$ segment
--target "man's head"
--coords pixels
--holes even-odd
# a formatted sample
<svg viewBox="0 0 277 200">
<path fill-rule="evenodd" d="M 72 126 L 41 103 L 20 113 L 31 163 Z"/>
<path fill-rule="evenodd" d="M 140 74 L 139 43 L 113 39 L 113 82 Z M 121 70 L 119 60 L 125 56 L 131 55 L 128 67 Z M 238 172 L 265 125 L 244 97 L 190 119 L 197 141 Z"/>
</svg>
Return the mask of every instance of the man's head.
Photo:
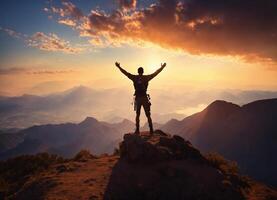
<svg viewBox="0 0 277 200">
<path fill-rule="evenodd" d="M 145 70 L 141 67 L 139 67 L 138 70 L 137 70 L 139 75 L 143 75 L 144 71 Z"/>
</svg>

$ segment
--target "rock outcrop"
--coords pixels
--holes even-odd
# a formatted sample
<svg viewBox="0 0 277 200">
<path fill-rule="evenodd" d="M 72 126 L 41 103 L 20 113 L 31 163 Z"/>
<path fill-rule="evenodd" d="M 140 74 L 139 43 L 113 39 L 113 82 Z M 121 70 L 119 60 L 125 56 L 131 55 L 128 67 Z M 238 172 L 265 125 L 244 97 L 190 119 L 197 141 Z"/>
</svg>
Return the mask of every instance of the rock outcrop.
<svg viewBox="0 0 277 200">
<path fill-rule="evenodd" d="M 193 147 L 189 141 L 186 141 L 181 137 L 177 135 L 171 136 L 159 130 L 157 130 L 153 136 L 148 135 L 126 134 L 124 135 L 124 139 L 120 146 L 120 157 L 126 160 L 131 163 L 153 163 L 161 161 L 175 160 L 190 159 L 196 160 L 200 162 L 205 162 L 205 159 L 197 149 Z"/>
<path fill-rule="evenodd" d="M 153 136 L 145 135 L 125 134 L 124 139 L 119 148 L 120 158 L 119 162 L 114 166 L 105 195 L 105 199 L 152 199 L 190 199 L 207 200 L 211 199 L 216 200 L 226 199 L 227 200 L 244 199 L 243 195 L 240 190 L 243 187 L 241 183 L 233 181 L 218 169 L 211 165 L 207 159 L 196 149 L 190 143 L 179 136 L 171 136 L 161 131 L 156 131 Z"/>
</svg>

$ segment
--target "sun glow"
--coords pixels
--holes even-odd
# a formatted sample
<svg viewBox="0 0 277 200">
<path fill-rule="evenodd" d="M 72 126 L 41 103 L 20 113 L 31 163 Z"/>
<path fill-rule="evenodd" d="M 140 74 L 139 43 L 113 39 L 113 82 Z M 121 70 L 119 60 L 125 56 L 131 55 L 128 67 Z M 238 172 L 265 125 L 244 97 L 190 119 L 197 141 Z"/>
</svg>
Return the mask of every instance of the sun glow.
<svg viewBox="0 0 277 200">
<path fill-rule="evenodd" d="M 161 65 L 161 63 L 166 62 L 165 58 L 160 54 L 162 53 L 156 52 L 147 52 L 145 56 L 145 60 L 142 60 L 143 64 L 144 62 L 145 73 L 152 73 L 158 69 Z"/>
</svg>

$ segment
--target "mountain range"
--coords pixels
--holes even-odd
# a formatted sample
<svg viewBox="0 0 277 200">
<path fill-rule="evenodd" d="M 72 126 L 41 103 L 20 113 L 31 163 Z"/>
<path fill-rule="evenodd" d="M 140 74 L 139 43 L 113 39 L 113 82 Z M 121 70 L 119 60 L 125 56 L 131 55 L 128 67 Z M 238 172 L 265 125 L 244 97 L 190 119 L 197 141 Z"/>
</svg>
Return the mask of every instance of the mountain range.
<svg viewBox="0 0 277 200">
<path fill-rule="evenodd" d="M 75 123 L 79 122 L 88 116 L 95 116 L 101 120 L 113 123 L 120 122 L 125 119 L 130 119 L 134 118 L 134 113 L 129 111 L 133 109 L 131 103 L 133 99 L 133 94 L 122 89 L 113 89 L 95 90 L 91 88 L 83 86 L 78 86 L 65 91 L 41 96 L 25 94 L 25 95 L 13 97 L 0 96 L 0 129 L 21 128 L 27 128 L 31 126 L 53 123 L 65 123 L 70 122 Z M 164 122 L 172 118 L 182 118 L 186 115 L 174 113 L 168 113 L 162 114 L 152 113 L 156 120 Z"/>
<path fill-rule="evenodd" d="M 5 96 L 0 96 L 0 129 L 21 128 L 27 128 L 36 125 L 67 123 L 68 122 L 75 123 L 79 122 L 88 116 L 94 116 L 99 120 L 113 123 L 120 122 L 124 119 L 134 120 L 136 114 L 132 111 L 133 91 L 128 88 L 114 88 L 98 90 L 85 86 L 80 85 L 63 91 L 37 96 L 37 93 L 11 97 Z M 253 101 L 260 99 L 267 99 L 277 97 L 277 91 L 258 91 L 252 90 L 248 91 L 234 90 L 198 90 L 190 88 L 189 90 L 174 92 L 165 88 L 163 89 L 156 89 L 150 88 L 149 92 L 151 95 L 151 101 L 153 105 L 151 109 L 154 121 L 160 124 L 164 124 L 171 119 L 176 119 L 180 120 L 190 115 L 203 109 L 215 99 L 221 99 L 241 105 Z M 145 122 L 144 116 L 140 121 Z"/>
<path fill-rule="evenodd" d="M 0 159 L 4 159 L 24 154 L 35 154 L 41 152 L 47 152 L 57 154 L 66 157 L 71 157 L 81 150 L 86 149 L 92 152 L 95 154 L 112 153 L 118 142 L 122 137 L 125 132 L 131 132 L 134 126 L 133 122 L 126 119 L 119 123 L 115 123 L 113 124 L 99 121 L 91 117 L 87 117 L 85 120 L 77 124 L 71 123 L 60 124 L 54 125 L 52 124 L 36 126 L 31 127 L 12 134 L 11 133 L 1 134 L 0 137 L 2 142 L 0 144 L 6 144 L 0 146 L 1 151 L 0 155 Z M 5 138 L 11 136 L 7 139 Z"/>
<path fill-rule="evenodd" d="M 208 106 L 202 111 L 187 117 L 182 120 L 173 119 L 164 124 L 155 124 L 155 127 L 167 132 L 173 132 L 183 137 L 205 153 L 212 152 L 218 152 L 229 160 L 233 160 L 237 162 L 242 172 L 262 181 L 272 185 L 277 185 L 277 178 L 276 174 L 277 164 L 275 153 L 277 150 L 277 99 L 265 99 L 246 104 L 241 106 L 225 101 L 215 101 Z M 23 154 L 33 154 L 45 151 L 51 153 L 55 153 L 67 157 L 72 156 L 82 149 L 87 149 L 96 154 L 109 153 L 113 152 L 124 133 L 133 131 L 134 123 L 126 119 L 118 123 L 111 123 L 95 120 L 97 119 L 89 117 L 80 123 L 70 123 L 51 125 L 52 124 L 35 126 L 12 133 L 0 134 L 0 151 L 0 159 L 4 159 Z M 145 124 L 143 129 L 147 129 Z"/>
</svg>

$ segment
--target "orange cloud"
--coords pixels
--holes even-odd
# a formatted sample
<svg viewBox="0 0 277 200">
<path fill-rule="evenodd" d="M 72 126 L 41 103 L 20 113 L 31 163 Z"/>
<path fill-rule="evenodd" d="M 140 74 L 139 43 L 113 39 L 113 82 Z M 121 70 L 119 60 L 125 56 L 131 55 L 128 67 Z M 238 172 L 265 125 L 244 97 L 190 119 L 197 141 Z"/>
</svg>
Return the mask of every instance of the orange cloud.
<svg viewBox="0 0 277 200">
<path fill-rule="evenodd" d="M 38 32 L 34 34 L 27 40 L 29 46 L 39 48 L 37 49 L 48 51 L 58 51 L 72 54 L 79 53 L 84 49 L 77 47 L 73 47 L 69 42 L 64 40 L 64 39 L 59 38 L 56 34 L 52 33 L 51 33 L 47 35 L 41 32 Z"/>
<path fill-rule="evenodd" d="M 75 19 L 79 19 L 83 17 L 83 15 L 82 11 L 78 8 L 72 3 L 68 1 L 64 1 L 62 2 L 63 8 L 58 8 L 53 6 L 49 9 L 50 8 L 44 8 L 45 13 L 46 12 L 50 12 L 50 11 L 54 13 L 58 14 L 62 17 L 64 17 L 69 16 Z"/>
<path fill-rule="evenodd" d="M 69 15 L 78 22 L 75 27 L 79 31 L 81 36 L 88 36 L 95 39 L 97 37 L 98 43 L 105 43 L 107 44 L 133 42 L 137 43 L 142 41 L 154 43 L 166 48 L 178 49 L 193 54 L 206 54 L 241 57 L 242 59 L 249 60 L 255 58 L 277 63 L 277 4 L 275 0 L 247 0 L 243 1 L 235 0 L 226 1 L 218 0 L 198 0 L 188 1 L 166 0 L 159 0 L 157 3 L 140 10 L 132 10 L 128 12 L 124 12 L 117 10 L 110 13 L 93 9 L 90 14 L 85 17 L 83 14 L 75 15 L 63 12 L 58 13 L 61 18 Z M 118 1 L 121 7 L 133 7 L 137 1 Z M 65 4 L 63 8 L 54 8 L 57 10 L 69 10 Z"/>
<path fill-rule="evenodd" d="M 0 31 L 3 31 L 12 37 L 25 41 L 27 44 L 29 46 L 37 48 L 41 50 L 47 51 L 62 52 L 68 54 L 76 54 L 81 52 L 85 50 L 85 49 L 86 48 L 82 47 L 73 46 L 70 42 L 63 39 L 57 36 L 56 34 L 52 33 L 46 34 L 41 32 L 37 32 L 31 36 L 26 35 L 8 28 L 4 28 L 0 27 Z M 66 25 L 70 25 L 70 22 L 67 22 Z M 71 26 L 75 26 L 72 23 Z"/>
<path fill-rule="evenodd" d="M 74 20 L 68 19 L 61 19 L 57 21 L 59 22 L 57 23 L 63 24 L 68 26 L 72 26 L 72 27 L 76 26 L 76 22 Z"/>
</svg>

